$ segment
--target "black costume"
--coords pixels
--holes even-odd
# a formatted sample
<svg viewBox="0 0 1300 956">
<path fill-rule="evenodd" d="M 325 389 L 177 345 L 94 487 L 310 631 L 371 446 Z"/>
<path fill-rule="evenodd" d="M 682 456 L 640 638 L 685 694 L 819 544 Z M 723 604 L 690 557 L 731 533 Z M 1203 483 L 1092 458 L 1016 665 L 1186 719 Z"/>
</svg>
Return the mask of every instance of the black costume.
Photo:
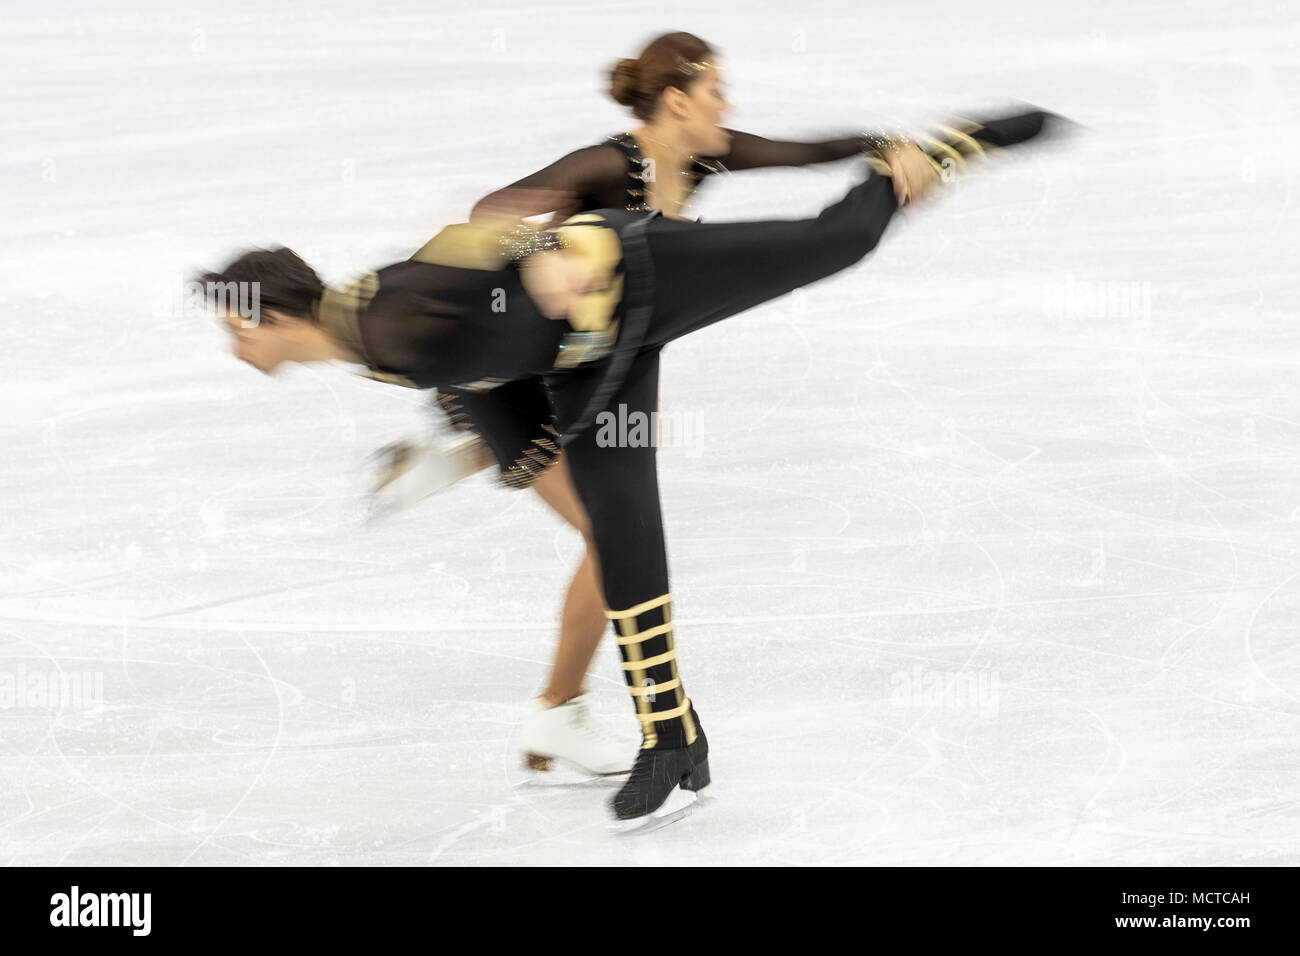
<svg viewBox="0 0 1300 956">
<path fill-rule="evenodd" d="M 451 387 L 491 395 L 510 384 L 542 381 L 555 425 L 550 444 L 565 445 L 574 482 L 592 525 L 608 609 L 644 734 L 642 757 L 614 806 L 620 816 L 635 817 L 657 808 L 674 784 L 695 788 L 708 782 L 707 743 L 677 673 L 666 552 L 662 528 L 654 442 L 603 445 L 593 422 L 600 412 L 626 406 L 626 415 L 656 411 L 660 348 L 684 335 L 838 272 L 873 250 L 897 208 L 891 178 L 874 172 L 814 219 L 698 225 L 615 208 L 575 217 L 557 231 L 603 270 L 606 288 L 583 297 L 566 322 L 545 319 L 523 290 L 518 266 L 502 256 L 499 234 L 471 223 L 447 228 L 409 260 L 366 275 L 346 290 L 329 290 L 319 303 L 320 322 L 366 361 L 374 376 L 418 387 Z M 1029 139 L 1042 129 L 1046 115 L 1033 113 L 944 133 L 930 150 L 931 157 L 968 154 Z"/>
<path fill-rule="evenodd" d="M 499 463 L 499 481 L 511 488 L 527 487 L 554 461 L 559 451 L 558 435 L 549 400 L 540 378 L 530 376 L 486 391 L 452 387 L 439 387 L 435 397 L 454 429 L 474 431 L 492 452 Z M 635 138 L 627 132 L 611 136 L 604 142 L 574 151 L 552 164 L 512 184 L 505 189 L 529 188 L 564 191 L 577 199 L 577 211 L 620 208 L 632 212 L 651 212 L 646 200 L 646 163 Z M 783 166 L 801 166 L 845 159 L 869 150 L 870 144 L 860 135 L 815 142 L 774 141 L 743 132 L 731 131 L 731 150 L 723 157 L 702 157 L 693 161 L 685 171 L 688 198 L 706 177 L 720 172 Z"/>
</svg>

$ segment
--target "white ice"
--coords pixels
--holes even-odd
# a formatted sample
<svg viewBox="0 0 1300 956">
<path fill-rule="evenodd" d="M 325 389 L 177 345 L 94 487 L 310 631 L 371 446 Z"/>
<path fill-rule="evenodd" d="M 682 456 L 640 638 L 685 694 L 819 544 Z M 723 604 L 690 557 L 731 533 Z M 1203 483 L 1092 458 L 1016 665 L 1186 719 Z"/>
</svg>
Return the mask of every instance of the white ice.
<svg viewBox="0 0 1300 956">
<path fill-rule="evenodd" d="M 1300 80 L 1295 8 L 1285 3 L 854 3 L 436 4 L 407 0 L 62 4 L 7 0 L 0 39 L 0 315 L 0 862 L 11 864 L 1218 864 L 1299 862 L 1300 403 L 1296 207 Z M 543 684 L 562 592 L 579 545 L 534 498 L 477 478 L 378 530 L 359 525 L 356 496 L 367 451 L 422 425 L 421 395 L 319 367 L 268 380 L 230 358 L 217 326 L 175 312 L 180 281 L 245 244 L 287 243 L 334 280 L 402 257 L 482 194 L 630 122 L 600 91 L 603 70 L 652 34 L 676 27 L 713 39 L 725 56 L 737 127 L 776 137 L 850 130 L 1029 100 L 1089 127 L 1060 149 L 1024 151 L 976 173 L 892 229 L 876 256 L 849 273 L 673 345 L 666 354 L 661 402 L 684 426 L 660 457 L 683 678 L 711 738 L 713 784 L 685 820 L 638 838 L 607 833 L 604 804 L 616 784 L 526 780 L 510 741 L 528 698 Z M 694 210 L 706 220 L 811 214 L 860 174 L 845 165 L 738 175 L 709 185 Z M 603 716 L 630 732 L 635 724 L 609 643 L 590 677 Z"/>
</svg>

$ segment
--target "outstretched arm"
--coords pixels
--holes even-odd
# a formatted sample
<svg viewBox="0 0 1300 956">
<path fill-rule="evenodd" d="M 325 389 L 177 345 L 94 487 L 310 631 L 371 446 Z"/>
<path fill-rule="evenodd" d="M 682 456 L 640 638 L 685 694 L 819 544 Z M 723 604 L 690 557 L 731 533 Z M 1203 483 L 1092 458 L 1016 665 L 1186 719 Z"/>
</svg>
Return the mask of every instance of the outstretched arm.
<svg viewBox="0 0 1300 956">
<path fill-rule="evenodd" d="M 714 158 L 728 169 L 733 170 L 786 166 L 801 166 L 842 160 L 869 151 L 870 147 L 862 135 L 857 135 L 810 142 L 772 140 L 740 131 L 728 130 L 732 137 L 730 152 L 725 155 Z"/>
<path fill-rule="evenodd" d="M 580 210 L 622 205 L 620 198 L 626 177 L 625 162 L 617 149 L 597 145 L 573 151 L 550 165 L 480 199 L 472 209 L 470 219 L 476 219 L 498 215 L 503 209 L 516 218 L 526 218 L 554 211 L 564 216 Z"/>
<path fill-rule="evenodd" d="M 880 134 L 867 134 L 813 142 L 776 141 L 737 131 L 729 131 L 733 135 L 731 152 L 715 160 L 727 169 L 738 170 L 782 166 L 801 166 L 841 160 L 857 155 L 872 154 L 887 166 L 894 183 L 896 198 L 901 205 L 913 194 L 918 194 L 926 189 L 933 174 L 927 161 L 915 145 Z"/>
</svg>

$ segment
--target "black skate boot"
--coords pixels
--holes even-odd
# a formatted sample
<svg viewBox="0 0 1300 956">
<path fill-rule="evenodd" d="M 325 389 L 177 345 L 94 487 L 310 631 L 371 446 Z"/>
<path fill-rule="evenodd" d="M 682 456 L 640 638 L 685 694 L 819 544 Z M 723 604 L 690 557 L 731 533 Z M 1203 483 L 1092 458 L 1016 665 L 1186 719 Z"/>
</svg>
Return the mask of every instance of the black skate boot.
<svg viewBox="0 0 1300 956">
<path fill-rule="evenodd" d="M 939 171 L 952 163 L 960 168 L 973 158 L 984 158 L 1002 149 L 1020 144 L 1032 139 L 1048 139 L 1068 133 L 1076 124 L 1054 113 L 1036 109 L 983 120 L 952 119 L 948 125 L 940 125 L 916 136 L 916 143 Z M 884 150 L 891 148 L 896 141 L 882 134 L 875 134 L 866 141 L 875 148 L 867 160 L 874 170 L 882 175 L 890 175 L 890 167 L 883 157 Z"/>
<path fill-rule="evenodd" d="M 628 822 L 650 817 L 660 811 L 676 788 L 689 792 L 699 791 L 711 782 L 708 760 L 708 745 L 706 737 L 696 718 L 698 736 L 693 744 L 679 748 L 644 749 L 640 751 L 627 782 L 612 799 L 611 808 L 617 821 Z M 672 813 L 675 808 L 669 807 L 666 812 Z"/>
<path fill-rule="evenodd" d="M 710 782 L 707 741 L 692 703 L 686 695 L 677 666 L 671 610 L 671 595 L 666 593 L 626 608 L 606 611 L 615 628 L 626 682 L 634 701 L 642 732 L 642 744 L 627 782 L 611 801 L 615 830 L 626 831 L 649 828 L 677 819 L 677 811 L 694 801 L 691 792 L 700 790 Z"/>
<path fill-rule="evenodd" d="M 1033 110 L 1027 112 L 972 122 L 957 122 L 954 129 L 939 130 L 937 136 L 951 147 L 961 150 L 964 139 L 962 132 L 987 146 L 1003 148 L 1019 144 L 1031 139 L 1060 131 L 1065 122 L 1061 117 L 1047 111 Z"/>
</svg>

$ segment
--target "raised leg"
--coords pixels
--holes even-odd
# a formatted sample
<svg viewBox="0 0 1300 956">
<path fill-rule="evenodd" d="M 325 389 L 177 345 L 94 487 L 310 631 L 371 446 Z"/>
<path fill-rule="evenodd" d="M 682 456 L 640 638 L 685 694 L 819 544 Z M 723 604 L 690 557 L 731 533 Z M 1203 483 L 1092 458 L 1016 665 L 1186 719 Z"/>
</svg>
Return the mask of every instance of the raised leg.
<svg viewBox="0 0 1300 956">
<path fill-rule="evenodd" d="M 872 173 L 843 198 L 813 219 L 709 224 L 690 224 L 656 218 L 645 230 L 653 271 L 653 311 L 645 344 L 655 347 L 825 278 L 858 262 L 876 247 L 898 207 L 890 178 Z"/>
</svg>

